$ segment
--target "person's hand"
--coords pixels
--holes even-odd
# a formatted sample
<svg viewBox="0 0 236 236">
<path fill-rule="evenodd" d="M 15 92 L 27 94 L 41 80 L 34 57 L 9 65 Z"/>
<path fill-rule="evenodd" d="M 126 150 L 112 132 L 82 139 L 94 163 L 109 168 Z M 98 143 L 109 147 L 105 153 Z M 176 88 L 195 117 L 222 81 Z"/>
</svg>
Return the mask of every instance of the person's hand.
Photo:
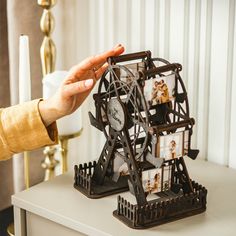
<svg viewBox="0 0 236 236">
<path fill-rule="evenodd" d="M 96 82 L 102 75 L 108 67 L 107 58 L 113 56 L 117 56 L 124 52 L 124 46 L 118 45 L 110 50 L 98 55 L 90 57 L 86 59 L 77 65 L 71 68 L 69 74 L 60 87 L 54 96 L 46 100 L 41 101 L 39 104 L 39 110 L 43 121 L 46 127 L 48 126 L 56 120 L 66 115 L 73 113 L 83 102 L 89 94 L 94 86 Z"/>
</svg>

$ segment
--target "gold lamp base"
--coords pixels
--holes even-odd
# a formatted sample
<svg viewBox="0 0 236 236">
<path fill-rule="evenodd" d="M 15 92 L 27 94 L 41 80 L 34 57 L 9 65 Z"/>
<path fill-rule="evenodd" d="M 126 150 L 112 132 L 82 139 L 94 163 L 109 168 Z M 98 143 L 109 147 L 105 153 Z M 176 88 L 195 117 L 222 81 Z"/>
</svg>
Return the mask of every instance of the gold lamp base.
<svg viewBox="0 0 236 236">
<path fill-rule="evenodd" d="M 11 236 L 15 236 L 14 229 L 14 223 L 12 223 L 8 226 L 7 231 L 8 235 Z"/>
<path fill-rule="evenodd" d="M 47 146 L 44 150 L 45 159 L 44 160 L 41 164 L 42 168 L 46 169 L 45 170 L 45 174 L 44 181 L 46 181 L 52 179 L 55 175 L 55 169 L 56 167 L 59 163 L 59 161 L 55 160 L 54 155 L 56 151 L 56 148 L 53 146 Z"/>
<path fill-rule="evenodd" d="M 67 135 L 63 135 L 59 136 L 60 147 L 60 151 L 62 160 L 61 164 L 62 168 L 62 174 L 66 173 L 68 169 L 67 158 L 68 160 L 67 156 L 68 150 L 68 140 L 73 138 L 78 137 L 80 136 L 83 130 L 81 127 L 80 131 L 77 132 L 73 134 Z"/>
</svg>

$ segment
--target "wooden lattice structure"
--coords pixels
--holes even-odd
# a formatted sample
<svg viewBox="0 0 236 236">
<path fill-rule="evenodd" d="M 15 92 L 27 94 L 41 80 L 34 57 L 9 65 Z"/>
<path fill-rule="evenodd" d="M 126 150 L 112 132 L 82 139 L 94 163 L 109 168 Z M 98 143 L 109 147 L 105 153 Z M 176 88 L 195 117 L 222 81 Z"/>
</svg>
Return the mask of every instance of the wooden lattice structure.
<svg viewBox="0 0 236 236">
<path fill-rule="evenodd" d="M 205 211 L 207 190 L 190 179 L 184 160 L 185 156 L 195 159 L 200 151 L 191 148 L 191 138 L 193 130 L 194 119 L 190 117 L 187 92 L 180 74 L 182 66 L 176 63 L 172 64 L 163 59 L 150 57 L 152 52 L 148 51 L 108 58 L 109 67 L 102 77 L 98 89 L 98 93 L 94 94 L 96 113 L 95 117 L 89 112 L 90 121 L 92 125 L 103 132 L 106 138 L 106 142 L 97 162 L 75 166 L 75 180 L 74 187 L 90 198 L 98 198 L 128 190 L 135 196 L 136 204 L 131 203 L 118 195 L 118 209 L 114 211 L 113 215 L 132 228 L 145 228 L 199 213 Z M 155 195 L 156 199 L 148 200 L 149 195 Z"/>
</svg>

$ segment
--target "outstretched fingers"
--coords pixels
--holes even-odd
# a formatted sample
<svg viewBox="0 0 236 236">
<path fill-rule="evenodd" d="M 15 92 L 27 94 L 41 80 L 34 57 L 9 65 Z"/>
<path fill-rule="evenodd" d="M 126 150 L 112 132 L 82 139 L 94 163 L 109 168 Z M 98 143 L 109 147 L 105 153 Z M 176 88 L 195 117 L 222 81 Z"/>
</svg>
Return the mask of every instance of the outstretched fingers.
<svg viewBox="0 0 236 236">
<path fill-rule="evenodd" d="M 88 58 L 83 61 L 78 65 L 79 69 L 84 71 L 94 69 L 92 68 L 97 68 L 101 65 L 102 65 L 106 62 L 107 58 L 113 56 L 117 56 L 124 52 L 124 47 L 120 45 L 117 45 L 117 46 L 110 50 L 98 55 L 94 56 Z"/>
<path fill-rule="evenodd" d="M 69 76 L 65 79 L 64 84 L 67 85 L 71 83 L 88 79 L 96 77 L 94 79 L 98 80 L 107 68 L 107 64 L 106 62 L 108 57 L 114 56 L 118 56 L 124 52 L 124 47 L 120 45 L 118 45 L 111 50 L 110 50 L 98 55 L 90 57 L 86 59 L 79 64 L 75 66 L 74 66 L 70 69 Z"/>
<path fill-rule="evenodd" d="M 100 78 L 106 70 L 108 67 L 108 63 L 105 63 L 95 72 L 95 76 L 96 80 L 99 80 Z"/>
<path fill-rule="evenodd" d="M 63 88 L 63 92 L 65 97 L 69 97 L 80 94 L 81 93 L 85 92 L 93 88 L 94 83 L 95 83 L 93 79 L 87 79 L 89 80 L 85 80 L 72 83 L 64 85 Z"/>
</svg>

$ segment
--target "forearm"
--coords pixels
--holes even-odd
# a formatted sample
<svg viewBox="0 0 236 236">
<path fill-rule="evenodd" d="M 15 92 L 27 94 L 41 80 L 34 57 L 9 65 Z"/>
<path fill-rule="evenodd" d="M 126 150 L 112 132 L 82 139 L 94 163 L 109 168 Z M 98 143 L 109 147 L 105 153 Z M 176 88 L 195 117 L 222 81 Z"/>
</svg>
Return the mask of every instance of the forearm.
<svg viewBox="0 0 236 236">
<path fill-rule="evenodd" d="M 41 101 L 38 99 L 14 106 L 10 107 L 0 110 L 0 149 L 1 151 L 0 156 L 0 160 L 5 159 L 11 155 L 15 153 L 21 152 L 27 150 L 31 150 L 47 145 L 51 145 L 57 143 L 57 136 L 58 138 L 56 123 L 51 123 L 51 125 L 46 128 L 38 108 Z"/>
</svg>

